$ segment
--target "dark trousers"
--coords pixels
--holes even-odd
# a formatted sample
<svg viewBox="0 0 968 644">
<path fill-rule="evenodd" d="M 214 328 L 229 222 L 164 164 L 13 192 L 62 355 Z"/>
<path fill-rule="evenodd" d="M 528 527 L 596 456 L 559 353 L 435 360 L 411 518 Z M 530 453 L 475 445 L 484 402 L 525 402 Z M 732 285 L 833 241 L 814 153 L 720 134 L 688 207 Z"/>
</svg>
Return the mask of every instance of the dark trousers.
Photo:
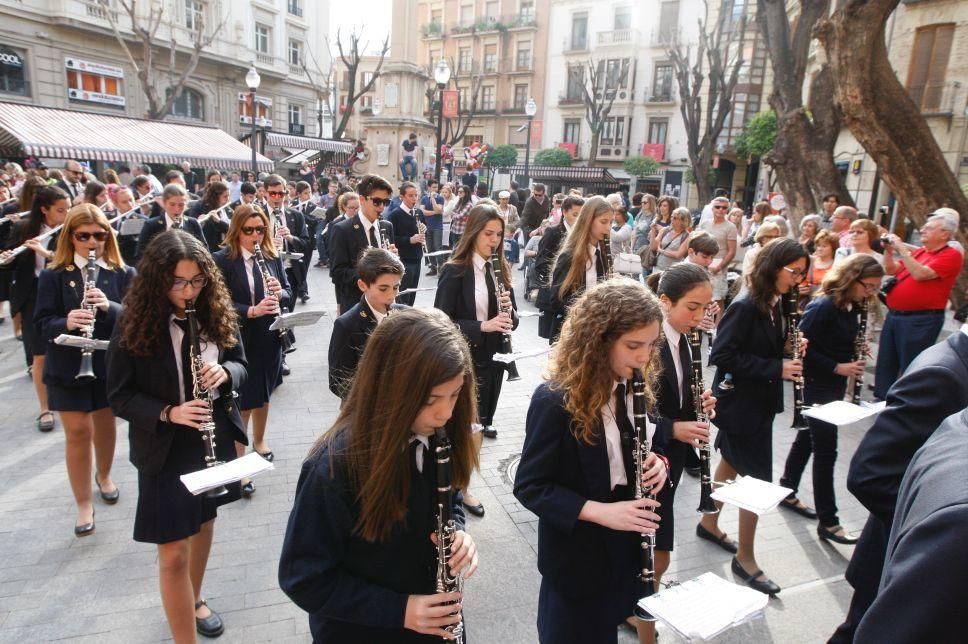
<svg viewBox="0 0 968 644">
<path fill-rule="evenodd" d="M 313 254 L 315 250 L 315 243 L 317 227 L 319 225 L 319 221 L 307 217 L 307 227 L 309 231 L 312 242 L 308 246 L 305 251 L 304 257 L 300 261 L 303 267 L 303 273 L 304 277 L 308 275 L 309 270 L 312 266 Z"/>
<path fill-rule="evenodd" d="M 502 387 L 505 371 L 505 364 L 494 361 L 490 356 L 475 356 L 474 363 L 477 388 L 478 408 L 479 421 L 481 425 L 488 426 L 493 425 L 493 418 Z"/>
<path fill-rule="evenodd" d="M 836 426 L 807 417 L 808 429 L 798 432 L 788 454 L 780 485 L 792 489 L 795 496 L 808 460 L 813 453 L 812 475 L 814 492 L 814 500 L 820 526 L 831 527 L 839 525 L 833 480 L 834 468 L 837 456 L 838 431 Z M 827 387 L 811 387 L 808 383 L 804 391 L 804 404 L 823 404 L 844 398 L 845 386 Z"/>
<path fill-rule="evenodd" d="M 286 269 L 286 275 L 292 289 L 294 298 L 299 296 L 308 294 L 308 286 L 305 277 L 305 269 L 300 260 L 291 260 L 292 266 Z"/>
<path fill-rule="evenodd" d="M 910 315 L 899 315 L 889 310 L 884 323 L 879 343 L 875 377 L 875 396 L 879 399 L 885 399 L 888 390 L 909 365 L 921 352 L 935 343 L 944 323 L 944 312 L 929 312 Z"/>
<path fill-rule="evenodd" d="M 409 259 L 403 260 L 405 271 L 401 283 L 401 291 L 412 288 L 417 288 L 422 267 L 421 259 Z M 398 300 L 402 303 L 412 307 L 417 293 L 407 293 L 409 294 L 399 296 Z"/>
<path fill-rule="evenodd" d="M 872 514 L 868 519 L 861 534 L 846 572 L 845 577 L 854 590 L 849 609 L 844 621 L 830 638 L 829 644 L 852 644 L 855 632 L 864 616 L 876 597 L 886 555 L 890 526 L 886 526 Z"/>
<path fill-rule="evenodd" d="M 443 229 L 428 229 L 426 232 L 426 244 L 428 253 L 433 253 L 441 250 L 442 246 L 442 241 Z M 439 267 L 443 262 L 444 256 L 427 257 L 427 262 L 429 266 L 433 271 L 437 271 Z"/>
</svg>

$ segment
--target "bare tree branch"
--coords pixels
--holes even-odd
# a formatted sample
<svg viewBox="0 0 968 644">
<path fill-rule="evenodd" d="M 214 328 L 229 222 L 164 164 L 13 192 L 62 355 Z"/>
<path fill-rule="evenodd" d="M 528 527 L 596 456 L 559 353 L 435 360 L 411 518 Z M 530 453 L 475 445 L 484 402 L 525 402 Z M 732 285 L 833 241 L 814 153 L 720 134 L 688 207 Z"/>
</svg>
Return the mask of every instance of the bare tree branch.
<svg viewBox="0 0 968 644">
<path fill-rule="evenodd" d="M 353 112 L 356 103 L 363 95 L 372 90 L 381 73 L 382 67 L 389 49 L 389 35 L 385 38 L 376 68 L 370 80 L 358 92 L 356 88 L 356 77 L 367 42 L 361 51 L 360 40 L 361 35 L 354 30 L 349 36 L 348 51 L 344 47 L 339 29 L 336 38 L 339 57 L 346 69 L 347 86 L 346 99 L 340 121 L 333 129 L 333 138 L 342 138 Z"/>
<path fill-rule="evenodd" d="M 608 66 L 604 59 L 597 61 L 590 58 L 585 64 L 568 66 L 568 74 L 573 85 L 579 88 L 581 100 L 584 106 L 585 119 L 590 128 L 592 136 L 588 160 L 589 165 L 595 164 L 601 134 L 620 89 L 626 84 L 632 61 L 621 59 L 629 64 L 621 64 L 618 76 L 610 83 Z"/>
</svg>

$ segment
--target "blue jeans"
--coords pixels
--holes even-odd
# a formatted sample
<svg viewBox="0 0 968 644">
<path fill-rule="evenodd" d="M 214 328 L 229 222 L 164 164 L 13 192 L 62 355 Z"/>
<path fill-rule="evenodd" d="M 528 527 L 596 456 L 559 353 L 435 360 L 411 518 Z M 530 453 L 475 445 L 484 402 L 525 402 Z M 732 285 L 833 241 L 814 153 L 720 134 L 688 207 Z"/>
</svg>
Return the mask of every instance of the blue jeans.
<svg viewBox="0 0 968 644">
<path fill-rule="evenodd" d="M 322 263 L 328 262 L 328 255 L 326 243 L 326 239 L 323 233 L 326 227 L 324 223 L 321 222 L 318 228 L 316 236 L 315 243 L 319 259 L 317 260 Z"/>
<path fill-rule="evenodd" d="M 427 252 L 432 253 L 441 250 L 443 229 L 430 229 L 428 228 L 426 232 L 426 242 Z M 436 256 L 427 258 L 428 265 L 435 271 L 447 258 L 443 256 Z"/>
<path fill-rule="evenodd" d="M 911 315 L 901 315 L 889 310 L 885 320 L 880 339 L 875 375 L 875 396 L 879 399 L 885 399 L 888 390 L 916 357 L 924 350 L 935 343 L 944 323 L 944 311 L 919 313 Z"/>
<path fill-rule="evenodd" d="M 418 169 L 416 161 L 414 156 L 408 155 L 403 157 L 400 163 L 401 176 L 402 180 L 415 180 Z"/>
</svg>

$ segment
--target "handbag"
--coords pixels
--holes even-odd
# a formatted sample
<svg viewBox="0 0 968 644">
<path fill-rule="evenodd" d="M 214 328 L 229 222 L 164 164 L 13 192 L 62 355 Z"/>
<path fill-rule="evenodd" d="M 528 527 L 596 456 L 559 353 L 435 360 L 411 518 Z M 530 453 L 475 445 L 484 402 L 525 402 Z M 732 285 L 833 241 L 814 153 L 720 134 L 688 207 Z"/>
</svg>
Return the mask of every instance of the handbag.
<svg viewBox="0 0 968 644">
<path fill-rule="evenodd" d="M 632 253 L 623 253 L 618 253 L 613 256 L 613 270 L 618 273 L 637 275 L 642 271 L 642 261 L 638 254 Z"/>
</svg>

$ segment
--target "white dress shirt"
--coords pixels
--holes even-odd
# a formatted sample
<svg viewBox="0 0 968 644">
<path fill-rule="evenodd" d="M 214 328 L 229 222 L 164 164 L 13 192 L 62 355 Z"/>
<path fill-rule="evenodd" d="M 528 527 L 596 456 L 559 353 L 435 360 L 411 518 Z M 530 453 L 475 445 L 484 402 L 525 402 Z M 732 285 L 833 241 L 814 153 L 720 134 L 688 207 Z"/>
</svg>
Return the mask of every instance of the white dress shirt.
<svg viewBox="0 0 968 644">
<path fill-rule="evenodd" d="M 259 303 L 255 301 L 255 285 L 253 272 L 253 268 L 256 264 L 255 255 L 244 248 L 241 248 L 241 252 L 244 264 L 246 268 L 246 273 L 250 294 L 250 300 L 253 306 Z"/>
<path fill-rule="evenodd" d="M 472 256 L 472 262 L 474 270 L 474 289 L 475 299 L 476 319 L 481 322 L 486 322 L 489 318 L 489 295 L 485 276 L 489 266 L 489 262 L 475 252 Z"/>
<path fill-rule="evenodd" d="M 40 274 L 46 266 L 47 258 L 41 253 L 35 253 L 35 277 L 39 277 Z M 52 230 L 53 229 L 42 222 L 39 234 L 42 235 Z M 42 245 L 49 250 L 51 241 L 54 237 L 50 236 Z"/>
<path fill-rule="evenodd" d="M 615 392 L 621 381 L 613 382 L 612 393 L 607 402 L 600 411 L 603 423 L 609 468 L 610 490 L 619 485 L 628 484 L 623 457 L 620 431 L 616 420 L 615 399 Z M 626 406 L 629 422 L 634 426 L 632 395 L 630 384 L 626 382 Z M 646 428 L 647 440 L 651 446 L 656 429 L 651 421 L 646 418 Z"/>
<path fill-rule="evenodd" d="M 175 222 L 168 213 L 165 213 L 166 231 L 171 229 Z M 185 217 L 183 212 L 181 219 L 181 224 L 184 228 L 184 221 Z"/>
<path fill-rule="evenodd" d="M 590 259 L 586 262 L 585 281 L 585 285 L 586 291 L 598 283 L 598 276 L 596 268 L 596 262 L 597 246 L 589 243 L 588 248 Z"/>
<path fill-rule="evenodd" d="M 364 215 L 360 212 L 360 220 L 363 227 L 366 239 L 368 244 L 370 243 L 369 233 L 371 228 L 375 228 L 375 236 L 378 248 L 382 246 L 381 231 L 377 221 L 372 222 Z"/>
<path fill-rule="evenodd" d="M 364 293 L 364 297 L 366 304 L 370 310 L 377 325 L 378 325 L 386 318 L 388 314 L 380 312 L 369 300 Z"/>
<path fill-rule="evenodd" d="M 415 459 L 418 472 L 423 472 L 424 458 L 425 454 L 429 451 L 429 437 L 415 434 L 410 437 L 408 443 L 408 447 L 418 440 L 422 447 L 418 447 L 416 452 Z"/>
<path fill-rule="evenodd" d="M 678 386 L 680 407 L 683 402 L 682 397 L 684 371 L 680 359 L 679 343 L 687 341 L 684 335 L 675 330 L 667 321 L 663 320 L 662 329 L 669 347 L 675 367 Z"/>
<path fill-rule="evenodd" d="M 169 318 L 169 329 L 174 352 L 178 377 L 180 398 L 179 403 L 184 403 L 192 392 L 185 392 L 183 378 L 182 374 L 185 367 L 182 363 L 181 348 L 182 341 L 184 334 L 180 326 L 175 323 L 175 315 L 171 314 Z M 206 341 L 204 337 L 200 337 L 200 342 L 202 357 L 204 363 L 216 362 L 218 359 L 218 347 L 215 345 Z M 218 391 L 214 389 L 211 393 L 213 399 L 218 397 Z"/>
</svg>

